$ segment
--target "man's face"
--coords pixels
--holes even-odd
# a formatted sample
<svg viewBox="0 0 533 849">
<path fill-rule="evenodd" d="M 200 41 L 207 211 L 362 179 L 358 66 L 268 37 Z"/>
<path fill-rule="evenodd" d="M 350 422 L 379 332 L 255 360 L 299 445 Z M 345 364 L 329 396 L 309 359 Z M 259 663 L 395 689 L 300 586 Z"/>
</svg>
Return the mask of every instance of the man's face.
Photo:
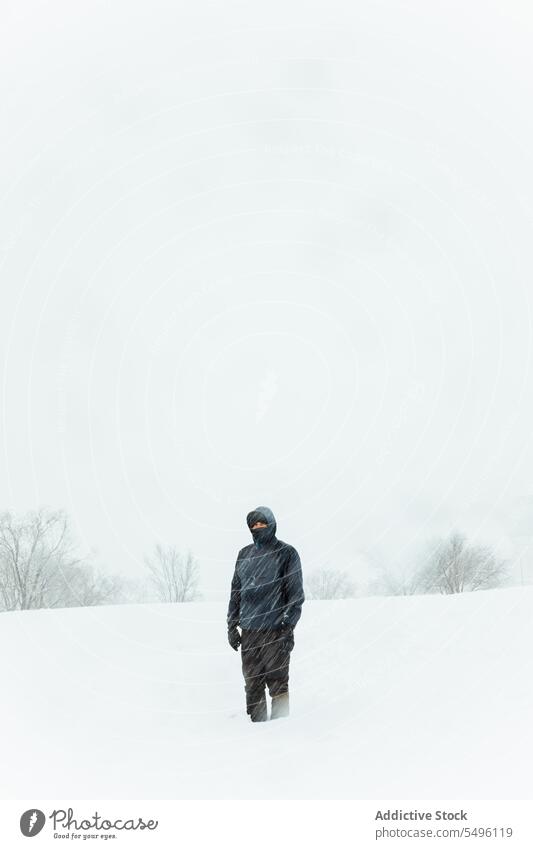
<svg viewBox="0 0 533 849">
<path fill-rule="evenodd" d="M 263 528 L 268 526 L 267 523 L 266 523 L 258 521 L 252 526 L 252 530 L 258 528 Z"/>
</svg>

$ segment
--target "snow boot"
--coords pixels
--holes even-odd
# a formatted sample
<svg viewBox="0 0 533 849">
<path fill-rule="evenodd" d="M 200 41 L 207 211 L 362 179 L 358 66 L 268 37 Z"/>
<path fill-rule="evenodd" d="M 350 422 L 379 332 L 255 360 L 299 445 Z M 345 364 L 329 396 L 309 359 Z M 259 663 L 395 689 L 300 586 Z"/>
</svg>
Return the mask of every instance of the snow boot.
<svg viewBox="0 0 533 849">
<path fill-rule="evenodd" d="M 276 719 L 281 717 L 285 717 L 289 715 L 289 692 L 285 692 L 272 697 L 271 706 L 271 719 Z"/>
</svg>

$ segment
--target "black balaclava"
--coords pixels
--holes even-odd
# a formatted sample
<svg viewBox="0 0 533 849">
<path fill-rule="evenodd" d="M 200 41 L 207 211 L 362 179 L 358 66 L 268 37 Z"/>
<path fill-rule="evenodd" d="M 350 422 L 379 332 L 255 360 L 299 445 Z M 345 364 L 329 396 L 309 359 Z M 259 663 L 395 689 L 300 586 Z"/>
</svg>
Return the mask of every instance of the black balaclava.
<svg viewBox="0 0 533 849">
<path fill-rule="evenodd" d="M 276 521 L 273 512 L 267 507 L 261 506 L 256 508 L 247 515 L 246 520 L 253 537 L 255 546 L 259 547 L 275 541 L 276 525 Z M 252 529 L 252 526 L 258 521 L 267 523 L 267 527 L 263 528 Z"/>
</svg>

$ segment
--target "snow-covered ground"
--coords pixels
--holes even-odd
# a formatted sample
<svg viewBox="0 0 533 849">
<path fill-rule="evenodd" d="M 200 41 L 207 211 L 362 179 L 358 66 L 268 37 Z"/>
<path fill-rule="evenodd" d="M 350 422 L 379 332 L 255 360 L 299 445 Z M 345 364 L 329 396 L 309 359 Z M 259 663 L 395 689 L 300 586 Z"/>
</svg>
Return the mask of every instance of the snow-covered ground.
<svg viewBox="0 0 533 849">
<path fill-rule="evenodd" d="M 458 596 L 375 597 L 333 602 L 305 602 L 291 661 L 291 717 L 252 725 L 245 713 L 240 658 L 226 643 L 224 604 L 138 605 L 0 614 L 3 678 L 0 714 L 3 732 L 0 784 L 1 798 L 373 798 L 532 798 L 533 791 L 533 587 L 486 591 Z"/>
</svg>

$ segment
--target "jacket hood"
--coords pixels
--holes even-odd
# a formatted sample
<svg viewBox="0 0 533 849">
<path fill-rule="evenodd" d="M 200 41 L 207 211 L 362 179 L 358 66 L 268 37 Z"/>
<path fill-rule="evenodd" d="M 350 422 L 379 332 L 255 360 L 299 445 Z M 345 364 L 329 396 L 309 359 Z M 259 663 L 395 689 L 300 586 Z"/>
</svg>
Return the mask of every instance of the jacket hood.
<svg viewBox="0 0 533 849">
<path fill-rule="evenodd" d="M 276 538 L 277 523 L 273 512 L 268 506 L 258 506 L 247 515 L 247 524 L 252 534 L 256 547 L 273 542 Z M 267 524 L 267 528 L 261 528 L 253 530 L 250 527 L 250 519 L 253 518 L 252 524 L 259 520 L 263 517 Z M 259 516 L 254 514 L 260 514 Z"/>
</svg>

